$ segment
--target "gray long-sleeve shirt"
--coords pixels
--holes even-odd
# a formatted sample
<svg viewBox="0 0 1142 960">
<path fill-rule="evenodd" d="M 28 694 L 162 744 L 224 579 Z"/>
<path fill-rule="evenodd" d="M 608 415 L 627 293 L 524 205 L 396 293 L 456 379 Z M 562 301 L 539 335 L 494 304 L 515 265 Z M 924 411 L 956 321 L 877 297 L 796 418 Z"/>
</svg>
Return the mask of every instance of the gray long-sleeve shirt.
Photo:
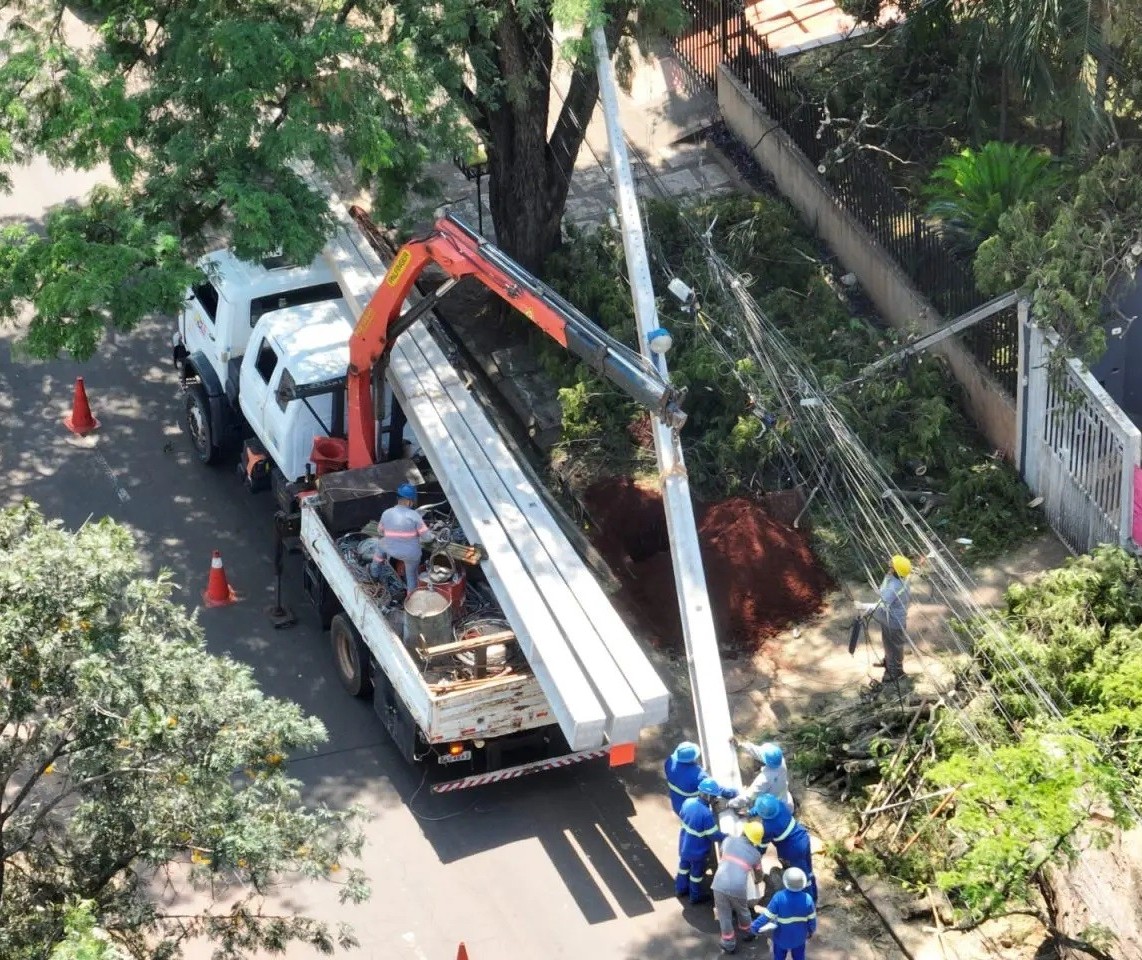
<svg viewBox="0 0 1142 960">
<path fill-rule="evenodd" d="M 749 891 L 749 878 L 761 863 L 762 853 L 744 835 L 727 838 L 722 844 L 720 860 L 712 883 L 712 890 L 731 896 L 746 899 Z"/>
<path fill-rule="evenodd" d="M 907 625 L 907 614 L 911 599 L 911 588 L 908 581 L 890 573 L 884 579 L 879 590 L 880 601 L 873 615 L 878 622 L 892 629 L 905 630 Z"/>
</svg>

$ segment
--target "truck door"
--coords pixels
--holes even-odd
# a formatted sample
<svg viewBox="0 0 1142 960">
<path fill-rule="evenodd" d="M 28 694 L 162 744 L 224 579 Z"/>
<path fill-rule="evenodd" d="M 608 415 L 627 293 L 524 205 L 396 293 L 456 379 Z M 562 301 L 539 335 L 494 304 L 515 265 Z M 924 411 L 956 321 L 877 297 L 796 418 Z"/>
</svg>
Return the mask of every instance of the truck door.
<svg viewBox="0 0 1142 960">
<path fill-rule="evenodd" d="M 279 353 L 271 340 L 259 334 L 251 343 L 241 363 L 239 400 L 243 415 L 276 464 L 289 479 L 297 479 L 290 471 L 293 465 L 283 462 L 284 445 L 288 448 L 288 441 L 283 435 L 284 417 L 275 396 L 284 367 Z"/>
<path fill-rule="evenodd" d="M 180 325 L 183 342 L 189 354 L 201 351 L 208 357 L 221 382 L 225 383 L 226 375 L 225 362 L 220 359 L 220 332 L 217 328 L 219 314 L 226 315 L 229 311 L 228 303 L 208 276 L 188 291 L 180 318 Z"/>
</svg>

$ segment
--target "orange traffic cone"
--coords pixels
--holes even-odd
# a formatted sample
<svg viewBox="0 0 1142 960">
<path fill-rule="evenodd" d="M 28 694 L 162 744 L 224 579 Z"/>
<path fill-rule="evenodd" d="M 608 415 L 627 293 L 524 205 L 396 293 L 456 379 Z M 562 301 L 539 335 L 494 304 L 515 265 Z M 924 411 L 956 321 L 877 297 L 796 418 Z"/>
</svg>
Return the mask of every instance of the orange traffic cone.
<svg viewBox="0 0 1142 960">
<path fill-rule="evenodd" d="M 459 946 L 456 960 L 469 960 L 468 955 L 465 944 L 462 941 Z"/>
<path fill-rule="evenodd" d="M 63 421 L 68 430 L 75 434 L 82 436 L 99 428 L 101 424 L 92 415 L 86 394 L 83 377 L 77 377 L 75 384 L 72 411 Z"/>
<path fill-rule="evenodd" d="M 214 550 L 212 554 L 211 566 L 207 588 L 203 594 L 203 600 L 206 606 L 211 607 L 223 606 L 236 602 L 238 598 L 228 582 L 223 565 L 220 551 Z"/>
</svg>

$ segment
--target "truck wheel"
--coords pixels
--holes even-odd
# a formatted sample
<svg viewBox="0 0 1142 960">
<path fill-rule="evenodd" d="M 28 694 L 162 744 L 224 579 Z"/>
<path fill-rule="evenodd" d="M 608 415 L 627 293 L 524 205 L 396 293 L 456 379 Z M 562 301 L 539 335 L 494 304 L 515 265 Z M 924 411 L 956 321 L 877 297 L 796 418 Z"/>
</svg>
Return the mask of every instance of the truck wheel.
<svg viewBox="0 0 1142 960">
<path fill-rule="evenodd" d="M 195 384 L 187 387 L 185 395 L 185 413 L 183 425 L 199 459 L 205 466 L 218 462 L 220 452 L 213 434 L 208 401 L 204 391 L 200 385 Z"/>
<path fill-rule="evenodd" d="M 330 626 L 330 635 L 334 661 L 339 678 L 343 686 L 349 694 L 355 697 L 366 697 L 371 695 L 373 686 L 369 671 L 369 655 L 368 650 L 355 628 L 344 614 L 337 614 L 332 619 Z"/>
</svg>

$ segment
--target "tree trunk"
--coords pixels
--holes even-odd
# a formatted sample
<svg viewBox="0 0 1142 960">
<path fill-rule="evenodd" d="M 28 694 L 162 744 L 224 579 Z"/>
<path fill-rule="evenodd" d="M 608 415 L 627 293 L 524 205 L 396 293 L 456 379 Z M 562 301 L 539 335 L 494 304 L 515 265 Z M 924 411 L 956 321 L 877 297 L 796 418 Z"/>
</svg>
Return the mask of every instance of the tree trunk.
<svg viewBox="0 0 1142 960">
<path fill-rule="evenodd" d="M 1041 884 L 1057 934 L 1056 947 L 1062 960 L 1089 960 L 1093 957 L 1112 957 L 1116 960 L 1142 960 L 1142 827 L 1123 833 L 1116 828 L 1107 827 L 1111 832 L 1111 842 L 1103 850 L 1088 837 L 1076 837 L 1077 852 L 1071 864 L 1048 863 L 1041 872 Z"/>
<path fill-rule="evenodd" d="M 1007 139 L 1008 117 L 1008 104 L 1010 88 L 1009 68 L 1005 64 L 1000 71 L 999 114 L 998 139 L 1004 143 Z"/>
<path fill-rule="evenodd" d="M 487 95 L 468 97 L 468 111 L 485 137 L 489 174 L 489 202 L 498 245 L 528 270 L 538 274 L 545 259 L 561 243 L 561 223 L 576 162 L 598 95 L 598 81 L 593 62 L 576 65 L 566 90 L 554 93 L 558 114 L 553 125 L 549 124 L 552 89 L 553 40 L 549 15 L 522 18 L 514 5 L 505 5 L 494 33 L 498 76 L 478 77 L 477 93 L 498 88 L 494 103 Z M 613 44 L 629 14 L 629 1 L 612 6 L 607 38 Z"/>
</svg>

